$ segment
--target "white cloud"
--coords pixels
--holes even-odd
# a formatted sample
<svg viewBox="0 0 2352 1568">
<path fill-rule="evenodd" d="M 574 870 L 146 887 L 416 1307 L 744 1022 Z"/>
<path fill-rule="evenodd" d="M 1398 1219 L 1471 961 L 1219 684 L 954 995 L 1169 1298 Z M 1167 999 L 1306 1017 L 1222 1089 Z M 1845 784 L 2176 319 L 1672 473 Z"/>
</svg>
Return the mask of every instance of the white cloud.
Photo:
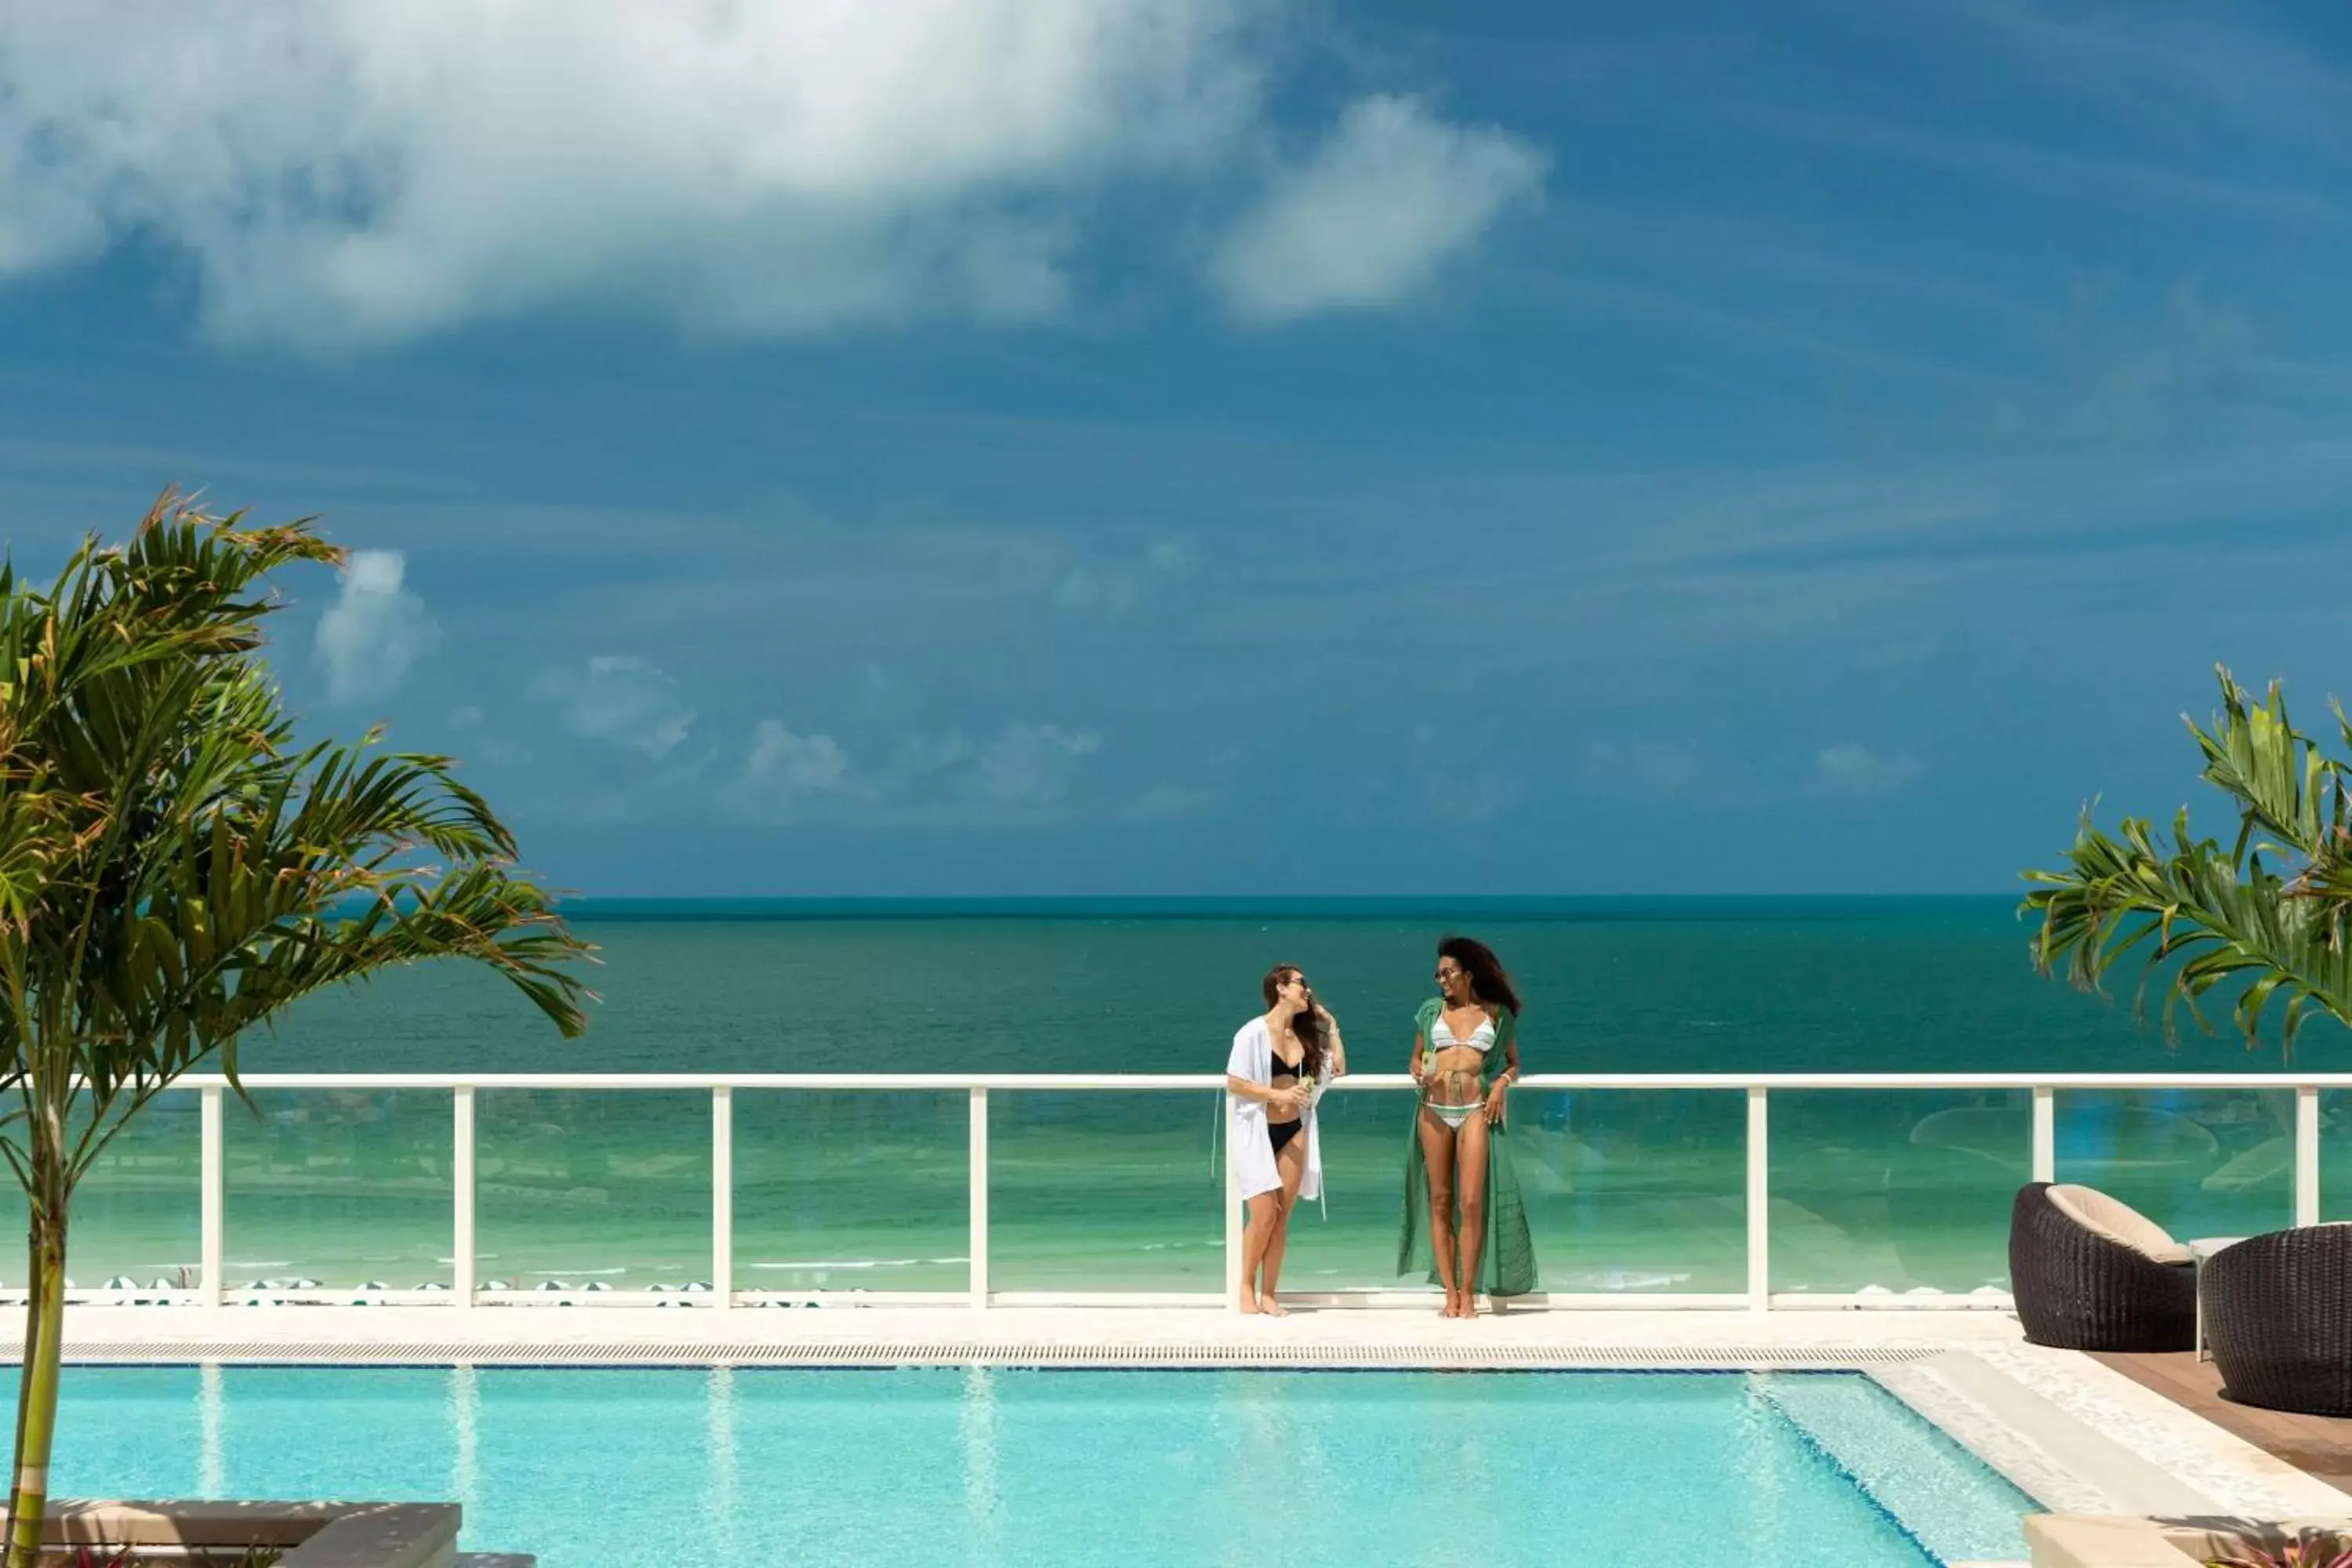
<svg viewBox="0 0 2352 1568">
<path fill-rule="evenodd" d="M 1234 312 L 1245 320 L 1270 323 L 1324 311 L 1389 304 L 1423 287 L 1447 260 L 1467 248 L 1506 208 L 1534 196 L 1543 178 L 1546 158 L 1529 143 L 1495 128 L 1448 125 L 1411 99 L 1372 95 L 1351 103 L 1328 138 L 1306 162 L 1281 174 L 1228 236 L 1213 262 L 1212 278 Z"/>
<path fill-rule="evenodd" d="M 1273 132 L 1267 104 L 1286 58 L 1276 22 L 1292 0 L 442 0 L 271 5 L 217 0 L 15 0 L 0 9 L 0 279 L 87 260 L 125 242 L 162 245 L 192 261 L 204 325 L 216 338 L 323 347 L 397 342 L 470 321 L 562 308 L 638 315 L 710 335 L 793 334 L 934 318 L 1006 323 L 1052 318 L 1070 305 L 1074 258 L 1092 238 L 1110 191 L 1156 190 L 1172 227 L 1244 180 Z M 1412 100 L 1362 98 L 1306 163 L 1282 172 L 1226 245 L 1213 279 L 1244 317 L 1271 319 L 1398 298 L 1540 180 L 1541 156 L 1498 130 L 1445 125 Z"/>
<path fill-rule="evenodd" d="M 1039 806 L 1052 804 L 1066 795 L 1076 759 L 1094 754 L 1101 748 L 1099 734 L 1068 731 L 1055 724 L 1013 723 L 1006 726 L 974 753 L 975 781 L 981 795 L 995 805 L 1006 806 Z"/>
<path fill-rule="evenodd" d="M 1811 783 L 1822 793 L 1852 797 L 1875 797 L 1895 793 L 1917 778 L 1924 771 L 1923 764 L 1907 753 L 1881 754 L 1855 742 L 1827 747 L 1819 752 Z"/>
<path fill-rule="evenodd" d="M 797 734 L 779 720 L 762 719 L 755 725 L 751 742 L 740 772 L 722 788 L 722 800 L 740 819 L 778 824 L 798 819 L 815 797 L 861 795 L 866 793 L 863 782 L 854 778 L 848 756 L 843 747 L 829 734 Z"/>
<path fill-rule="evenodd" d="M 796 793 L 839 791 L 846 782 L 849 769 L 846 755 L 833 737 L 824 734 L 799 736 L 774 719 L 760 721 L 743 773 L 747 780 Z"/>
<path fill-rule="evenodd" d="M 1232 167 L 1263 113 L 1257 0 L 807 0 L 795 4 L 439 0 L 278 5 L 232 0 L 14 0 L 0 11 L 0 275 L 85 259 L 134 237 L 184 251 L 194 260 L 206 326 L 222 337 L 339 344 L 398 340 L 466 321 L 553 307 L 628 310 L 709 332 L 793 332 L 932 315 L 999 321 L 1052 316 L 1069 294 L 1066 263 L 1107 186 L 1158 179 L 1193 182 Z"/>
<path fill-rule="evenodd" d="M 566 725 L 576 734 L 645 752 L 653 757 L 664 757 L 683 742 L 697 715 L 676 680 L 649 661 L 628 656 L 605 655 L 590 658 L 581 668 L 550 672 L 533 684 L 532 695 L 560 705 Z"/>
<path fill-rule="evenodd" d="M 1115 617 L 1126 613 L 1160 588 L 1190 575 L 1195 556 L 1190 542 L 1177 536 L 1152 541 L 1138 561 L 1074 565 L 1056 581 L 1052 592 L 1053 602 L 1060 608 L 1079 613 L 1093 613 Z"/>
<path fill-rule="evenodd" d="M 343 568 L 340 595 L 321 615 L 317 630 L 318 653 L 327 670 L 330 700 L 338 704 L 381 699 L 395 689 L 413 664 L 431 653 L 438 642 L 439 628 L 418 596 L 404 588 L 404 557 L 401 552 L 373 550 L 352 552 Z"/>
<path fill-rule="evenodd" d="M 797 734 L 780 721 L 766 718 L 756 725 L 743 764 L 721 790 L 721 800 L 738 817 L 756 822 L 786 823 L 818 817 L 873 824 L 964 826 L 1031 818 L 1064 805 L 1071 794 L 1081 761 L 1101 751 L 1101 735 L 1050 723 L 1011 722 L 979 742 L 957 731 L 901 736 L 880 768 L 856 769 L 846 750 L 829 733 Z"/>
</svg>

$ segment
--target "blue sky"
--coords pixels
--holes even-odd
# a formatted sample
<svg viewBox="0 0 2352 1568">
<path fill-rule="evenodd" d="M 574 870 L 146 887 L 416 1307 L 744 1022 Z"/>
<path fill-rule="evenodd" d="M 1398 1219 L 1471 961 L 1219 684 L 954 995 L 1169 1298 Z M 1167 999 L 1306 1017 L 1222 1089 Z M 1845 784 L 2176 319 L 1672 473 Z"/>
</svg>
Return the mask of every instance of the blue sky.
<svg viewBox="0 0 2352 1568">
<path fill-rule="evenodd" d="M 2063 847 L 2082 802 L 2163 814 L 2200 793 L 2179 713 L 2210 710 L 2212 662 L 2287 682 L 2309 720 L 2343 687 L 2352 462 L 2352 26 L 2335 7 L 1955 4 L 1306 5 L 1273 0 L 866 0 L 861 5 L 257 6 L 26 1 L 0 14 L 0 509 L 18 563 L 45 571 L 84 529 L 120 533 L 167 482 L 269 518 L 320 513 L 353 568 L 295 580 L 274 660 L 308 727 L 457 752 L 558 883 L 599 894 L 1507 893 L 2000 890 Z"/>
</svg>

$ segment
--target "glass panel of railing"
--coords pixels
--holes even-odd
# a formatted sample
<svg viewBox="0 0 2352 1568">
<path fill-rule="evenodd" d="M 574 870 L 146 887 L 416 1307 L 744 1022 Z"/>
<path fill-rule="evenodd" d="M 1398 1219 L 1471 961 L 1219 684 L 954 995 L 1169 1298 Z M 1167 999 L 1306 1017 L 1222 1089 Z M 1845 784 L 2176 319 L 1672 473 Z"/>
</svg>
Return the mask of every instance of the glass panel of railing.
<svg viewBox="0 0 2352 1568">
<path fill-rule="evenodd" d="M 1348 1089 L 1325 1093 L 1318 1108 L 1318 1125 L 1324 1179 L 1322 1201 L 1298 1205 L 1290 1222 L 1278 1284 L 1284 1293 L 1418 1288 L 1421 1277 L 1399 1278 L 1396 1268 L 1403 1154 L 1413 1100 L 1409 1091 Z"/>
<path fill-rule="evenodd" d="M 2320 1135 L 2319 1140 L 2320 1216 L 2323 1221 L 2352 1220 L 2352 1090 L 2322 1090 L 2319 1094 Z"/>
<path fill-rule="evenodd" d="M 448 1090 L 354 1089 L 255 1090 L 251 1110 L 232 1099 L 224 1108 L 224 1269 L 230 1289 L 276 1283 L 410 1289 L 451 1283 L 453 1262 L 452 1096 Z"/>
<path fill-rule="evenodd" d="M 1513 1165 L 1526 1205 L 1543 1290 L 1554 1293 L 1726 1293 L 1745 1289 L 1745 1094 L 1738 1091 L 1568 1091 L 1522 1088 L 1511 1096 L 1508 1122 Z"/>
<path fill-rule="evenodd" d="M 693 1282 L 708 1287 L 711 1267 L 711 1101 L 708 1090 L 651 1091 L 485 1089 L 477 1096 L 477 1279 L 484 1289 L 679 1289 Z"/>
<path fill-rule="evenodd" d="M 1880 1090 L 1773 1090 L 1769 1099 L 1770 1285 L 1774 1292 L 1948 1294 L 2007 1289 L 2007 1226 L 2014 1195 L 2031 1171 L 2031 1102 L 2028 1091 Z"/>
<path fill-rule="evenodd" d="M 733 1281 L 738 1291 L 961 1291 L 969 1287 L 969 1103 L 967 1091 L 738 1091 L 733 1092 Z"/>
<path fill-rule="evenodd" d="M 991 1281 L 992 1290 L 1223 1290 L 1222 1129 L 1215 1126 L 1219 1098 L 1213 1091 L 1067 1091 L 992 1090 L 990 1146 Z"/>
<path fill-rule="evenodd" d="M 2285 1089 L 2203 1089 L 2063 1090 L 2054 1095 L 2056 1178 L 2092 1186 L 2124 1201 L 2181 1239 L 2258 1233 L 2293 1224 L 2293 1091 Z"/>
<path fill-rule="evenodd" d="M 79 1288 L 100 1287 L 115 1279 L 129 1279 L 141 1287 L 198 1285 L 201 1250 L 201 1173 L 200 1091 L 166 1090 L 142 1109 L 108 1144 L 73 1196 L 67 1275 Z M 21 1192 L 11 1181 L 8 1234 L 20 1245 L 0 1256 L 0 1275 L 14 1286 L 25 1279 L 25 1211 Z"/>
</svg>

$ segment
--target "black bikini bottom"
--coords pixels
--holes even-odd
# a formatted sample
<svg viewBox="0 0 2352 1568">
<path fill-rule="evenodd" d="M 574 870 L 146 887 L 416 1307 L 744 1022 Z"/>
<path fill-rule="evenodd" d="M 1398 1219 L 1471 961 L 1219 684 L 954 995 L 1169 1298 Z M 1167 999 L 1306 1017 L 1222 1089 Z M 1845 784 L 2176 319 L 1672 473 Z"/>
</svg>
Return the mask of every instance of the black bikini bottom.
<svg viewBox="0 0 2352 1568">
<path fill-rule="evenodd" d="M 1277 1154 L 1299 1133 L 1303 1126 L 1303 1119 L 1283 1122 L 1268 1122 L 1272 1151 Z"/>
</svg>

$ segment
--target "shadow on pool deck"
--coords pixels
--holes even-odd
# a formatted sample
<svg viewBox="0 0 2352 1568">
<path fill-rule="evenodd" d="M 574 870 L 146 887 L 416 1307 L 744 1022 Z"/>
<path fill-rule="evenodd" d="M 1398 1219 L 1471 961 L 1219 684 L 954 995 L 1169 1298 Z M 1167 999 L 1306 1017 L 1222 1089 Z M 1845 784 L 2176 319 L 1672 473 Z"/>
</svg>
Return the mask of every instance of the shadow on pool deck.
<svg viewBox="0 0 2352 1568">
<path fill-rule="evenodd" d="M 2186 1352 L 2158 1353 L 2098 1352 L 2096 1359 L 2185 1408 L 2311 1476 L 2352 1492 L 2352 1419 L 2290 1414 L 2239 1404 L 2222 1397 L 2217 1364 Z"/>
</svg>

